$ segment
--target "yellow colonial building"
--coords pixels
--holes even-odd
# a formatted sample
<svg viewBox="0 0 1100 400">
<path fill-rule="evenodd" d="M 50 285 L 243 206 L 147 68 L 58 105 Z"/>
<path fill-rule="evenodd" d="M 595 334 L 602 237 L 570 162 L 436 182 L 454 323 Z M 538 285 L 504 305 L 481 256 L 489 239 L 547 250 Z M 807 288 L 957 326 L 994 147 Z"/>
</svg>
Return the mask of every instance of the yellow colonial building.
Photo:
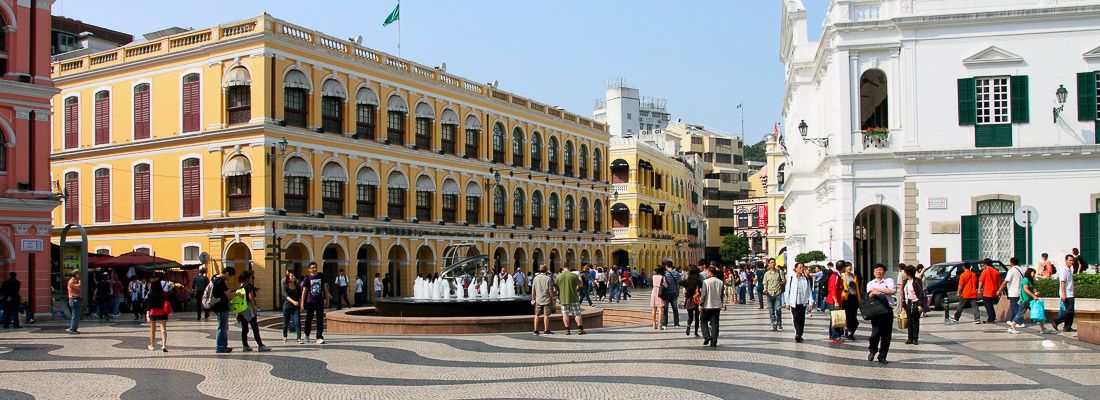
<svg viewBox="0 0 1100 400">
<path fill-rule="evenodd" d="M 51 166 L 54 181 L 65 193 L 64 205 L 54 212 L 54 226 L 78 222 L 88 230 L 89 250 L 116 255 L 136 250 L 185 263 L 197 263 L 204 252 L 213 271 L 229 265 L 256 270 L 264 307 L 273 302 L 274 284 L 286 269 L 303 272 L 304 264 L 316 260 L 330 278 L 342 267 L 351 275 L 383 273 L 393 277 L 399 294 L 409 295 L 416 274 L 439 272 L 447 245 L 470 242 L 496 266 L 529 270 L 536 264 L 605 264 L 610 254 L 607 169 L 609 136 L 604 125 L 554 107 L 280 20 L 266 15 L 179 34 L 54 63 L 52 76 L 61 93 L 54 98 L 55 117 Z M 667 201 L 670 215 L 680 204 L 665 192 L 649 191 L 647 202 Z M 651 232 L 672 233 L 670 224 Z M 274 265 L 275 246 L 282 265 Z"/>
<path fill-rule="evenodd" d="M 752 208 L 745 209 L 751 212 L 755 209 L 758 220 L 767 221 L 762 232 L 758 229 L 756 231 L 763 240 L 764 251 L 769 258 L 777 258 L 779 265 L 786 265 L 786 247 L 785 243 L 786 227 L 786 212 L 782 205 L 785 194 L 785 180 L 786 160 L 785 151 L 774 136 L 768 136 L 766 143 L 766 163 L 762 169 L 749 177 Z M 749 225 L 753 224 L 750 216 Z"/>
<path fill-rule="evenodd" d="M 641 271 L 649 271 L 664 259 L 672 259 L 678 267 L 697 263 L 703 258 L 706 239 L 699 234 L 706 231 L 699 197 L 701 176 L 697 156 L 674 157 L 658 147 L 667 142 L 660 140 L 646 140 L 635 137 L 613 136 L 608 156 L 612 187 L 610 213 L 612 230 L 611 265 L 636 267 Z"/>
</svg>

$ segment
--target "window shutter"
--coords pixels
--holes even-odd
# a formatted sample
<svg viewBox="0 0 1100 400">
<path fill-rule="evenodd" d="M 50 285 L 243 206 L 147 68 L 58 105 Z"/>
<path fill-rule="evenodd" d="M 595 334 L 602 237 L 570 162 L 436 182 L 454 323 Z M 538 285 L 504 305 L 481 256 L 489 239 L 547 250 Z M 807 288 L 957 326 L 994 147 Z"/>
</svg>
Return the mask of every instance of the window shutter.
<svg viewBox="0 0 1100 400">
<path fill-rule="evenodd" d="M 1000 124 L 994 125 L 986 124 L 984 125 L 977 125 L 975 129 L 975 147 L 1008 147 L 1012 146 L 1012 124 Z"/>
<path fill-rule="evenodd" d="M 150 218 L 150 173 L 146 171 L 135 173 L 134 192 L 135 214 L 135 219 L 144 220 Z"/>
<path fill-rule="evenodd" d="M 96 174 L 95 179 L 95 222 L 110 222 L 110 175 L 100 175 Z"/>
<path fill-rule="evenodd" d="M 110 99 L 108 95 L 102 98 L 96 98 L 94 110 L 95 114 L 94 122 L 95 128 L 95 144 L 107 144 L 109 141 L 109 132 L 110 122 L 109 105 Z"/>
<path fill-rule="evenodd" d="M 188 132 L 199 131 L 199 83 L 196 79 L 196 81 L 184 83 L 183 94 L 183 131 Z"/>
<path fill-rule="evenodd" d="M 1010 81 L 1011 119 L 1012 123 L 1029 123 L 1028 78 L 1025 74 L 1024 76 L 1012 76 Z"/>
<path fill-rule="evenodd" d="M 1100 263 L 1100 231 L 1100 213 L 1080 213 L 1080 243 L 1081 257 L 1084 262 L 1093 265 Z"/>
<path fill-rule="evenodd" d="M 961 244 L 962 250 L 962 259 L 968 261 L 979 259 L 979 231 L 978 216 L 974 215 L 961 216 L 961 232 L 962 240 Z"/>
<path fill-rule="evenodd" d="M 1084 72 L 1077 74 L 1078 117 L 1078 121 L 1092 121 L 1097 119 L 1096 82 L 1096 72 Z"/>
<path fill-rule="evenodd" d="M 958 113 L 959 125 L 973 125 L 976 123 L 975 82 L 973 78 L 965 78 L 957 80 L 958 90 Z"/>
<path fill-rule="evenodd" d="M 65 189 L 67 196 L 65 200 L 65 222 L 68 224 L 79 224 L 80 220 L 79 215 L 79 178 L 74 179 L 66 179 L 65 184 Z"/>
<path fill-rule="evenodd" d="M 1027 229 L 1020 225 L 1014 223 L 1014 255 L 1019 261 L 1021 265 L 1030 265 L 1034 254 L 1032 250 L 1032 246 L 1034 231 L 1032 231 L 1032 237 L 1027 237 Z"/>
<path fill-rule="evenodd" d="M 183 167 L 182 191 L 183 201 L 183 216 L 188 217 L 192 217 L 199 216 L 200 193 L 199 180 L 199 168 L 196 162 L 196 166 L 187 166 Z"/>
<path fill-rule="evenodd" d="M 136 92 L 134 96 L 134 139 L 146 139 L 150 137 L 150 118 L 149 91 Z"/>
<path fill-rule="evenodd" d="M 64 147 L 67 149 L 72 148 L 76 148 L 78 143 L 79 123 L 79 103 L 74 101 L 72 104 L 66 104 L 65 108 Z"/>
</svg>

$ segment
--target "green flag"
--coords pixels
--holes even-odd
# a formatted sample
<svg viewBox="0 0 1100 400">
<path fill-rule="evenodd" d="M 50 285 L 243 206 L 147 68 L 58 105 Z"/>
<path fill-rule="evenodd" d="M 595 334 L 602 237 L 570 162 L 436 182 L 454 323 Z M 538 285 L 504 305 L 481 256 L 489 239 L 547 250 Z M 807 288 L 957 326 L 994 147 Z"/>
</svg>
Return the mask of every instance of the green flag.
<svg viewBox="0 0 1100 400">
<path fill-rule="evenodd" d="M 385 27 L 394 22 L 399 20 L 399 16 L 400 12 L 399 9 L 400 5 L 399 2 L 393 10 L 388 16 L 384 22 L 382 27 Z"/>
</svg>

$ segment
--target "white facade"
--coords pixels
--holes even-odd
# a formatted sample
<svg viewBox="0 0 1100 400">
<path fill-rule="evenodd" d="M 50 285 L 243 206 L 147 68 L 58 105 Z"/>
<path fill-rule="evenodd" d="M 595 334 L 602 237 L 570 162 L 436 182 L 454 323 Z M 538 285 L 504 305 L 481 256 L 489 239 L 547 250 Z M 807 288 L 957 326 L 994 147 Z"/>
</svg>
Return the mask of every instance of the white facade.
<svg viewBox="0 0 1100 400">
<path fill-rule="evenodd" d="M 780 57 L 786 68 L 786 90 L 782 112 L 784 143 L 789 156 L 785 168 L 788 254 L 822 250 L 832 259 L 855 260 L 859 272 L 867 274 L 872 264 L 923 263 L 988 257 L 998 259 L 1024 254 L 1024 240 L 1004 214 L 986 214 L 992 211 L 1009 212 L 1028 205 L 1037 209 L 1039 220 L 1032 231 L 1032 262 L 1044 251 L 1059 262 L 1071 248 L 1082 248 L 1081 213 L 1095 213 L 1100 192 L 1100 147 L 1097 140 L 1096 110 L 1080 112 L 1078 74 L 1100 70 L 1100 0 L 834 0 L 826 15 L 820 40 L 808 42 L 806 12 L 800 0 L 783 0 Z M 1054 122 L 1055 94 L 1061 84 L 1069 91 L 1064 109 Z M 865 135 L 864 128 L 885 128 L 886 137 Z M 805 120 L 808 139 L 820 139 L 816 143 L 804 140 L 798 127 Z"/>
<path fill-rule="evenodd" d="M 628 85 L 621 80 L 609 80 L 605 98 L 596 100 L 593 114 L 596 121 L 606 123 L 612 136 L 629 136 L 659 133 L 666 128 L 670 120 L 670 115 L 667 110 L 667 101 L 663 99 L 646 97 L 641 96 L 639 90 Z"/>
</svg>

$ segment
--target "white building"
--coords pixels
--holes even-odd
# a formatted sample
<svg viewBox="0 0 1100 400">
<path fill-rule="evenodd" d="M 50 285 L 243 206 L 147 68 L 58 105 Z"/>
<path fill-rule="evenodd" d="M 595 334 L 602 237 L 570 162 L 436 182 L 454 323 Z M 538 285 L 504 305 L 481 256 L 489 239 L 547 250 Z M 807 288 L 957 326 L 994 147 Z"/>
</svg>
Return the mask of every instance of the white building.
<svg viewBox="0 0 1100 400">
<path fill-rule="evenodd" d="M 642 97 L 638 89 L 627 84 L 621 79 L 609 80 L 605 98 L 596 100 L 593 114 L 596 121 L 606 123 L 612 136 L 633 136 L 642 133 L 659 133 L 669 124 L 670 116 L 667 110 L 667 101 L 659 98 Z"/>
<path fill-rule="evenodd" d="M 1097 263 L 1097 209 L 1100 198 L 1100 147 L 1097 135 L 1097 72 L 1100 68 L 1100 0 L 833 0 L 827 12 L 819 41 L 808 41 L 806 13 L 801 0 L 783 0 L 780 57 L 786 68 L 786 90 L 782 114 L 788 163 L 766 168 L 782 168 L 789 254 L 821 249 L 832 259 L 855 260 L 858 272 L 867 276 L 873 263 L 931 263 L 949 260 L 1018 257 L 1022 263 L 1038 261 L 1037 253 L 1048 252 L 1057 263 L 1073 247 L 1081 248 L 1089 263 Z M 1038 219 L 1028 242 L 1026 231 L 1013 223 L 1013 213 L 1026 205 L 1036 208 Z M 1063 105 L 1055 95 L 1063 87 L 1069 93 Z M 878 135 L 864 133 L 865 128 L 881 128 Z M 798 129 L 804 120 L 805 135 Z"/>
</svg>

